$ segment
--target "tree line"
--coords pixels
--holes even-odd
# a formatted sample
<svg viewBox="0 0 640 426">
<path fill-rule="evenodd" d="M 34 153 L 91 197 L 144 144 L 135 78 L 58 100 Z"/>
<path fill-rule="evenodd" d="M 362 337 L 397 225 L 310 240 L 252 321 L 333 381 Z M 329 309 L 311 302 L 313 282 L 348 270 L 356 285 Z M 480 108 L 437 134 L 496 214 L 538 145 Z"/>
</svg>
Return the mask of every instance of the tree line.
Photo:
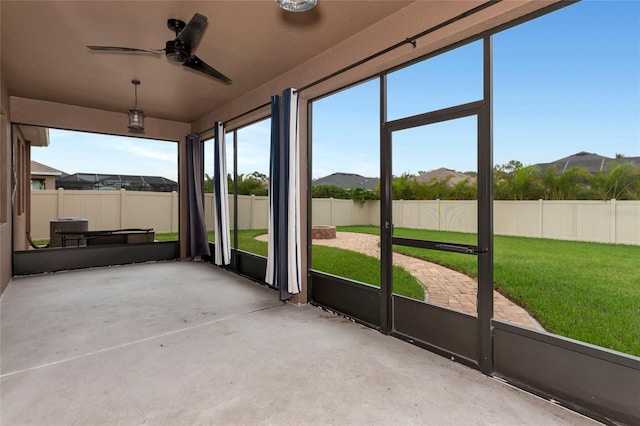
<svg viewBox="0 0 640 426">
<path fill-rule="evenodd" d="M 519 161 L 513 160 L 508 163 L 495 166 L 493 170 L 494 192 L 494 200 L 611 200 L 640 200 L 640 168 L 632 163 L 612 163 L 606 169 L 591 173 L 580 167 L 573 167 L 559 172 L 554 165 L 542 170 L 535 165 L 525 166 Z M 467 172 L 468 178 L 451 183 L 451 177 L 425 182 L 419 180 L 418 175 L 406 173 L 392 178 L 392 198 L 398 200 L 472 200 L 477 199 L 476 173 Z M 380 184 L 373 191 L 361 188 L 347 189 L 332 185 L 315 185 L 312 189 L 312 198 L 350 199 L 362 203 L 367 200 L 380 199 Z M 239 195 L 268 195 L 268 176 L 258 172 L 238 176 L 237 189 Z M 209 175 L 205 175 L 205 192 L 213 192 L 213 180 Z M 228 175 L 229 193 L 233 193 L 233 178 Z"/>
<path fill-rule="evenodd" d="M 559 172 L 554 165 L 541 171 L 537 166 L 523 166 L 519 161 L 511 161 L 505 165 L 495 166 L 494 171 L 494 198 L 502 200 L 533 200 L 537 199 L 554 200 L 640 200 L 640 168 L 631 163 L 611 163 L 603 170 L 591 173 L 580 167 L 572 167 Z"/>
<path fill-rule="evenodd" d="M 496 165 L 493 170 L 494 200 L 608 200 L 612 199 L 623 200 L 640 200 L 640 168 L 631 163 L 612 164 L 607 168 L 592 174 L 580 167 L 574 167 L 561 171 L 552 166 L 542 170 L 536 166 L 525 166 L 518 161 L 513 160 L 506 164 Z M 392 198 L 396 200 L 472 200 L 477 199 L 476 173 L 466 173 L 470 177 L 451 183 L 451 177 L 439 180 L 435 179 L 428 182 L 420 181 L 418 175 L 407 173 L 392 178 Z M 312 193 L 313 198 L 330 198 L 350 199 L 361 201 L 380 198 L 380 185 L 371 191 L 360 189 L 349 190 L 331 185 L 318 185 L 313 188 Z"/>
<path fill-rule="evenodd" d="M 249 195 L 264 196 L 268 195 L 268 176 L 257 171 L 249 174 L 238 174 L 237 181 L 237 190 L 239 195 Z M 204 186 L 204 193 L 214 193 L 214 182 L 213 177 L 205 173 Z M 228 173 L 227 178 L 229 193 L 234 193 L 234 188 L 233 175 Z"/>
</svg>

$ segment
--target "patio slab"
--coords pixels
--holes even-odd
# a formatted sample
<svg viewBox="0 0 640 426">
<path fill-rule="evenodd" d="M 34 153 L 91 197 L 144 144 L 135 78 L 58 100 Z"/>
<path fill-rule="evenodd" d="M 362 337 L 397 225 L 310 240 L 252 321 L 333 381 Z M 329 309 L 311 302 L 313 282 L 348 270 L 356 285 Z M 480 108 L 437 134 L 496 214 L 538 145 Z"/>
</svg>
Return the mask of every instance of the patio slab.
<svg viewBox="0 0 640 426">
<path fill-rule="evenodd" d="M 424 350 L 308 305 L 298 306 L 277 302 L 277 292 L 204 263 L 168 262 L 68 272 L 13 279 L 1 300 L 0 422 L 3 426 L 39 424 L 72 425 L 101 424 L 292 424 L 358 424 L 381 425 L 416 424 L 460 424 L 583 425 L 598 423 Z"/>
</svg>

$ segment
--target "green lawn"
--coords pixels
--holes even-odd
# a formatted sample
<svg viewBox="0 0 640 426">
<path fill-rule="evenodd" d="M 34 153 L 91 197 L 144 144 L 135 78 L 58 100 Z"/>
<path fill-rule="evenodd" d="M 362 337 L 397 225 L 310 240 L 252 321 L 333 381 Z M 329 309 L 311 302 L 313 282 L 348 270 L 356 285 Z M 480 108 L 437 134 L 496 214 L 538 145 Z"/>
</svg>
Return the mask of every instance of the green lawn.
<svg viewBox="0 0 640 426">
<path fill-rule="evenodd" d="M 342 249 L 317 245 L 312 248 L 313 269 L 334 275 L 380 287 L 380 268 L 378 259 L 359 253 Z M 394 267 L 394 273 L 396 293 L 416 299 L 424 300 L 425 294 L 424 287 L 411 274 L 401 267 Z M 238 234 L 238 245 L 239 249 L 264 256 L 267 256 L 267 243 L 254 239 L 259 235 L 265 234 L 267 230 L 240 230 Z M 213 240 L 213 236 L 210 232 L 210 240 Z"/>
<path fill-rule="evenodd" d="M 313 269 L 331 274 L 348 278 L 379 287 L 380 285 L 380 267 L 379 260 L 373 257 L 347 250 L 336 248 L 317 245 L 314 245 L 312 249 L 313 263 Z M 394 286 L 394 293 L 415 299 L 424 300 L 425 294 L 424 287 L 408 272 L 404 269 L 398 266 L 393 266 Z"/>
<path fill-rule="evenodd" d="M 313 269 L 335 275 L 380 287 L 380 267 L 377 259 L 363 254 L 337 248 L 314 245 L 312 254 L 313 258 Z M 409 273 L 403 268 L 394 265 L 395 293 L 420 300 L 424 300 L 424 287 Z M 263 256 L 267 256 L 267 243 L 254 239 L 259 235 L 264 234 L 268 231 L 264 230 L 238 230 L 238 249 Z M 177 234 L 156 234 L 156 240 L 177 240 Z M 209 232 L 209 240 L 213 241 L 214 237 L 213 232 Z M 233 232 L 231 232 L 231 241 L 233 241 Z"/>
<path fill-rule="evenodd" d="M 519 237 L 494 236 L 494 281 L 496 289 L 525 308 L 536 317 L 548 331 L 561 335 L 634 355 L 640 357 L 640 247 L 636 246 L 591 243 Z M 473 277 L 477 277 L 477 262 L 474 256 L 405 247 L 394 246 L 395 251 L 441 264 Z M 430 240 L 476 244 L 475 234 L 454 233 L 400 228 L 395 228 L 395 235 Z M 371 226 L 356 226 L 352 227 L 339 227 L 340 231 L 380 234 L 378 228 Z"/>
</svg>

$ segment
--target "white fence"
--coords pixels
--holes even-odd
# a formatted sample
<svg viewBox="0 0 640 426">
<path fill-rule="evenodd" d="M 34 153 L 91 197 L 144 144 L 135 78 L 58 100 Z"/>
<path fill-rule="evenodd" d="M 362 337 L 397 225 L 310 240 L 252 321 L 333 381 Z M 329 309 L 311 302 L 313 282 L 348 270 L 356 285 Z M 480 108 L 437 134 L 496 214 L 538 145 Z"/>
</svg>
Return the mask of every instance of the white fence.
<svg viewBox="0 0 640 426">
<path fill-rule="evenodd" d="M 267 229 L 268 225 L 268 199 L 266 196 L 238 195 L 238 229 Z M 214 230 L 213 215 L 214 199 L 213 194 L 207 193 L 205 196 L 205 204 L 204 204 L 206 224 L 208 230 Z M 231 227 L 234 228 L 234 208 L 233 195 L 229 196 L 230 218 Z"/>
<path fill-rule="evenodd" d="M 494 201 L 494 230 L 495 234 L 569 240 L 640 245 L 640 201 Z M 158 233 L 178 231 L 178 193 L 167 193 L 122 191 L 65 191 L 61 189 L 32 191 L 31 206 L 32 225 L 31 232 L 34 239 L 49 239 L 49 220 L 61 217 L 82 217 L 89 219 L 89 229 L 152 228 Z M 393 203 L 394 226 L 399 227 L 467 232 L 476 232 L 477 210 L 475 201 L 458 201 L 440 200 L 428 201 L 400 200 Z M 368 201 L 363 204 L 349 200 L 331 199 L 313 199 L 313 225 L 380 225 L 380 201 Z M 238 195 L 238 229 L 267 229 L 267 197 Z M 205 194 L 205 215 L 208 229 L 213 229 L 213 194 Z M 230 196 L 231 220 L 233 226 L 233 196 Z"/>
<path fill-rule="evenodd" d="M 178 232 L 178 192 L 168 193 L 128 191 L 124 190 L 114 191 L 68 190 L 59 189 L 57 190 L 35 190 L 31 192 L 31 235 L 34 240 L 49 239 L 50 225 L 50 220 L 65 217 L 80 217 L 88 219 L 89 230 L 102 230 L 132 228 L 152 228 L 157 232 Z"/>
</svg>

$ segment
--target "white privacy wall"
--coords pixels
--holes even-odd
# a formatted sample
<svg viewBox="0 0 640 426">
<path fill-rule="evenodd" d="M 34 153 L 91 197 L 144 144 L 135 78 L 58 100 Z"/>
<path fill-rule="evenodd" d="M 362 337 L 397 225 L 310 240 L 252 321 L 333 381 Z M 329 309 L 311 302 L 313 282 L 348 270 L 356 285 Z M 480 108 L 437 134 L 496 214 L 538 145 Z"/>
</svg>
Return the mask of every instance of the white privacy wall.
<svg viewBox="0 0 640 426">
<path fill-rule="evenodd" d="M 494 234 L 540 238 L 640 245 L 640 201 L 550 201 L 539 200 L 535 201 L 494 201 Z M 158 233 L 178 231 L 178 193 L 167 193 L 124 191 L 90 191 L 40 190 L 32 192 L 32 219 L 31 234 L 34 239 L 49 239 L 49 220 L 64 217 L 80 217 L 89 219 L 89 230 L 132 228 L 152 228 Z M 398 200 L 393 202 L 393 220 L 396 227 L 476 233 L 477 227 L 477 209 L 475 201 L 434 200 L 430 201 Z M 363 203 L 338 199 L 312 199 L 312 225 L 380 225 L 380 201 L 367 201 Z M 268 200 L 266 196 L 238 195 L 238 229 L 267 229 Z M 208 229 L 213 230 L 213 194 L 205 194 L 205 212 Z M 233 195 L 230 195 L 230 207 L 231 227 L 235 227 Z"/>
</svg>

